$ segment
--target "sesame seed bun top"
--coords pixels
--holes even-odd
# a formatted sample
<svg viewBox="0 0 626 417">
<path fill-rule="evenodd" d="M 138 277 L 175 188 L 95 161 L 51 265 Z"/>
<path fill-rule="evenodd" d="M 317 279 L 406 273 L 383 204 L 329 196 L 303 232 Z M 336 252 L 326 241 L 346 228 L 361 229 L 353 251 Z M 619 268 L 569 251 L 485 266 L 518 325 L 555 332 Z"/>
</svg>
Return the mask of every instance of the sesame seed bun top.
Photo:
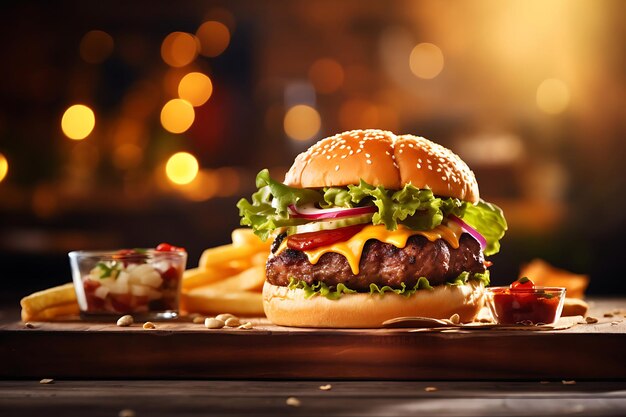
<svg viewBox="0 0 626 417">
<path fill-rule="evenodd" d="M 424 138 L 411 135 L 398 136 L 388 131 L 370 129 L 344 132 L 322 140 L 313 145 L 306 151 L 298 155 L 285 177 L 284 183 L 289 186 L 301 188 L 317 188 L 358 184 L 361 179 L 375 186 L 381 185 L 388 189 L 399 189 L 409 183 L 418 188 L 429 188 L 437 196 L 454 197 L 464 201 L 475 203 L 479 200 L 479 190 L 474 174 L 461 158 L 450 150 Z"/>
</svg>

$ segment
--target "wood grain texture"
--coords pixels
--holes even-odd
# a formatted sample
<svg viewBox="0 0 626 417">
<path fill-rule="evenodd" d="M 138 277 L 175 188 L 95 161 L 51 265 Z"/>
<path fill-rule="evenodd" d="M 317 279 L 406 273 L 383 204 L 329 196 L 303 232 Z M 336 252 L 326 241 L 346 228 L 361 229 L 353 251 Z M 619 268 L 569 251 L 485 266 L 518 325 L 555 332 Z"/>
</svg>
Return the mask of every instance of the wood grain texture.
<svg viewBox="0 0 626 417">
<path fill-rule="evenodd" d="M 516 379 L 626 379 L 626 362 L 622 359 L 626 347 L 626 325 L 621 317 L 604 318 L 599 314 L 599 323 L 579 325 L 566 330 L 541 332 L 487 331 L 412 333 L 405 329 L 351 330 L 325 329 L 296 329 L 274 326 L 260 319 L 254 320 L 255 328 L 251 330 L 227 329 L 209 330 L 198 324 L 186 323 L 157 323 L 157 330 L 143 330 L 140 324 L 122 329 L 112 324 L 76 322 L 58 323 L 35 323 L 36 328 L 30 329 L 19 323 L 5 324 L 0 329 L 0 378 L 217 378 L 240 379 L 375 379 L 383 380 Z M 617 309 L 626 304 L 623 300 L 615 300 L 610 304 L 598 301 L 595 306 L 598 313 Z"/>
<path fill-rule="evenodd" d="M 398 416 L 403 415 L 438 416 L 463 416 L 470 415 L 493 416 L 537 416 L 570 415 L 616 416 L 626 414 L 626 382 L 578 382 L 574 385 L 563 385 L 561 381 L 501 382 L 452 382 L 434 381 L 412 382 L 374 381 L 331 381 L 331 390 L 323 391 L 318 388 L 330 382 L 326 380 L 306 381 L 57 381 L 49 385 L 41 385 L 36 381 L 0 381 L 0 414 L 25 416 L 38 415 L 61 415 L 68 417 L 89 415 L 116 416 L 123 410 L 131 410 L 138 416 L 177 416 L 214 415 L 238 416 L 251 415 L 268 416 L 285 415 Z M 286 400 L 290 397 L 298 398 L 300 406 L 296 407 L 288 406 Z"/>
</svg>

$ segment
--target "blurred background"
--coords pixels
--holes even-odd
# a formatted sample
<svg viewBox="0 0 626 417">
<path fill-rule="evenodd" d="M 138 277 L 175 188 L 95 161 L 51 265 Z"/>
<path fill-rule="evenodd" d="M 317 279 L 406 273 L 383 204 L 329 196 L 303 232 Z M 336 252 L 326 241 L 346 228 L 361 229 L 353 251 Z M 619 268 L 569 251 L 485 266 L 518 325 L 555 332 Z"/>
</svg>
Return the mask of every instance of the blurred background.
<svg viewBox="0 0 626 417">
<path fill-rule="evenodd" d="M 189 267 L 196 266 L 203 248 L 230 242 L 230 231 L 239 224 L 236 200 L 253 192 L 255 173 L 266 166 L 280 180 L 296 155 L 320 138 L 354 128 L 378 128 L 424 136 L 455 150 L 476 173 L 483 198 L 502 206 L 510 226 L 499 254 L 493 257 L 492 281 L 505 285 L 517 277 L 520 266 L 536 257 L 591 278 L 588 294 L 625 294 L 622 237 L 626 231 L 626 2 L 616 1 L 320 1 L 258 2 L 232 0 L 169 2 L 57 2 L 7 1 L 0 6 L 0 285 L 3 294 L 19 294 L 70 281 L 68 250 L 152 247 L 163 241 L 189 249 Z"/>
</svg>

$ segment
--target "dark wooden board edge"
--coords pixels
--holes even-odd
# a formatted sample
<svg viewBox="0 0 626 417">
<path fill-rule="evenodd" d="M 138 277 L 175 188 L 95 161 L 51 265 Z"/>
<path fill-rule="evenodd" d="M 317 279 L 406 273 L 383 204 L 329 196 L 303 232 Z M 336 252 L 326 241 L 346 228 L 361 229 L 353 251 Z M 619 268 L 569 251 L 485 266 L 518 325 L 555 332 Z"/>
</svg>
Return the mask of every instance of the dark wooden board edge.
<svg viewBox="0 0 626 417">
<path fill-rule="evenodd" d="M 236 379 L 369 379 L 377 380 L 534 379 L 626 379 L 626 364 L 622 357 L 626 347 L 626 335 L 617 333 L 599 334 L 584 334 L 531 332 L 499 334 L 466 333 L 462 334 L 393 332 L 386 333 L 272 332 L 175 332 L 156 331 L 107 332 L 66 331 L 62 332 L 24 331 L 0 331 L 0 378 L 72 378 L 95 379 L 122 378 L 137 379 L 146 378 L 181 379 L 185 378 Z"/>
</svg>

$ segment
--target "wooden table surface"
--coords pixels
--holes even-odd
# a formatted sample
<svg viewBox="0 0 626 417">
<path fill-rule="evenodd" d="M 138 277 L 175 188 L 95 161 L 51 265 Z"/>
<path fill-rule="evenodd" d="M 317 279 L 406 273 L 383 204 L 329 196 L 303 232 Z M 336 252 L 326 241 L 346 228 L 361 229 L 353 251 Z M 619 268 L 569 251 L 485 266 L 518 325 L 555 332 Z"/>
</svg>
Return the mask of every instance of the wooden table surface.
<svg viewBox="0 0 626 417">
<path fill-rule="evenodd" d="M 120 370 L 130 362 L 121 360 L 122 367 L 109 363 L 117 377 L 93 376 L 79 379 L 47 373 L 44 369 L 35 374 L 12 374 L 8 370 L 34 370 L 33 366 L 9 363 L 14 359 L 46 367 L 46 352 L 57 351 L 64 336 L 73 335 L 76 341 L 93 331 L 59 332 L 55 324 L 45 324 L 54 337 L 50 340 L 42 329 L 25 329 L 14 321 L 17 317 L 15 310 L 0 310 L 0 416 L 24 416 L 48 414 L 53 416 L 118 415 L 150 416 L 241 415 L 304 415 L 377 416 L 413 415 L 462 416 L 469 415 L 502 416 L 578 415 L 593 416 L 626 416 L 626 374 L 624 316 L 602 317 L 605 312 L 626 307 L 626 299 L 593 300 L 591 314 L 600 317 L 600 323 L 539 335 L 543 342 L 559 344 L 567 367 L 553 368 L 547 378 L 533 377 L 543 375 L 525 354 L 527 348 L 540 350 L 541 344 L 527 346 L 533 339 L 511 335 L 520 344 L 507 355 L 508 360 L 519 363 L 512 368 L 533 370 L 520 380 L 519 374 L 506 378 L 506 369 L 494 370 L 496 378 L 485 378 L 489 373 L 464 373 L 453 369 L 435 378 L 433 374 L 438 368 L 419 367 L 416 360 L 406 364 L 423 375 L 413 375 L 413 380 L 393 380 L 394 372 L 401 376 L 398 358 L 378 357 L 377 363 L 366 365 L 378 376 L 385 374 L 388 378 L 369 378 L 357 375 L 346 378 L 339 377 L 364 367 L 361 347 L 354 345 L 355 341 L 362 340 L 362 331 L 341 331 L 340 343 L 354 344 L 351 350 L 341 351 L 325 350 L 322 357 L 314 358 L 307 356 L 310 352 L 291 352 L 285 358 L 293 364 L 300 357 L 296 369 L 308 370 L 309 374 L 303 378 L 285 368 L 268 380 L 246 368 L 257 363 L 236 355 L 256 349 L 255 343 L 267 336 L 277 336 L 285 343 L 311 333 L 305 330 L 257 329 L 258 337 L 249 340 L 250 333 L 240 333 L 215 339 L 205 328 L 200 345 L 207 349 L 209 341 L 242 340 L 253 341 L 244 349 L 222 357 L 229 362 L 220 366 L 217 358 L 209 358 L 208 364 L 197 364 L 203 371 L 190 379 L 186 374 L 193 374 L 192 363 L 200 357 L 197 349 L 189 361 L 177 357 L 168 359 L 174 364 L 187 363 L 191 370 L 178 376 L 170 375 L 168 381 L 158 377 L 121 377 Z M 420 341 L 433 348 L 456 343 L 464 349 L 471 344 L 485 348 L 484 340 L 497 344 L 498 339 L 507 340 L 496 334 L 485 336 L 432 334 L 428 337 L 408 335 L 406 329 L 386 330 L 372 336 L 378 345 L 373 354 L 395 351 L 394 344 L 400 341 L 408 349 L 420 349 Z M 173 340 L 183 334 L 194 336 L 198 330 L 163 330 L 152 333 L 138 329 L 106 329 L 101 331 L 116 344 L 116 337 L 135 335 L 142 349 L 146 351 L 145 341 Z M 70 348 L 66 358 L 56 357 L 65 366 L 73 367 L 74 371 L 86 363 L 75 354 L 94 355 L 95 344 Z M 603 366 L 613 365 L 609 378 L 603 378 L 589 362 L 599 357 Z M 448 366 L 468 370 L 472 361 L 461 356 Z M 232 349 L 232 344 L 211 346 L 209 354 Z M 125 344 L 115 353 L 121 358 L 133 349 L 132 344 Z M 314 378 L 318 366 L 328 378 Z M 337 340 L 335 334 L 325 330 L 327 341 Z M 267 359 L 276 365 L 282 356 L 278 354 Z M 553 373 L 563 369 L 576 370 L 570 375 Z M 51 384 L 40 384 L 40 378 L 55 378 Z M 334 369 L 324 365 L 324 358 L 331 359 Z M 595 375 L 600 376 L 577 379 L 571 375 Z M 391 373 L 384 374 L 387 364 L 395 367 Z M 437 361 L 442 358 L 435 353 L 428 359 Z M 576 340 L 584 340 L 585 346 L 575 346 Z M 210 366 L 220 368 L 219 372 L 212 374 Z M 352 357 L 356 358 L 343 364 L 339 360 Z M 571 356 L 572 352 L 585 353 L 582 357 Z M 218 376 L 224 373 L 232 375 L 227 379 Z M 327 391 L 319 388 L 325 385 L 331 385 Z M 491 356 L 486 351 L 482 360 Z M 83 375 L 90 375 L 87 367 Z M 94 330 L 92 323 L 87 330 Z M 46 370 L 58 369 L 58 365 Z"/>
</svg>

